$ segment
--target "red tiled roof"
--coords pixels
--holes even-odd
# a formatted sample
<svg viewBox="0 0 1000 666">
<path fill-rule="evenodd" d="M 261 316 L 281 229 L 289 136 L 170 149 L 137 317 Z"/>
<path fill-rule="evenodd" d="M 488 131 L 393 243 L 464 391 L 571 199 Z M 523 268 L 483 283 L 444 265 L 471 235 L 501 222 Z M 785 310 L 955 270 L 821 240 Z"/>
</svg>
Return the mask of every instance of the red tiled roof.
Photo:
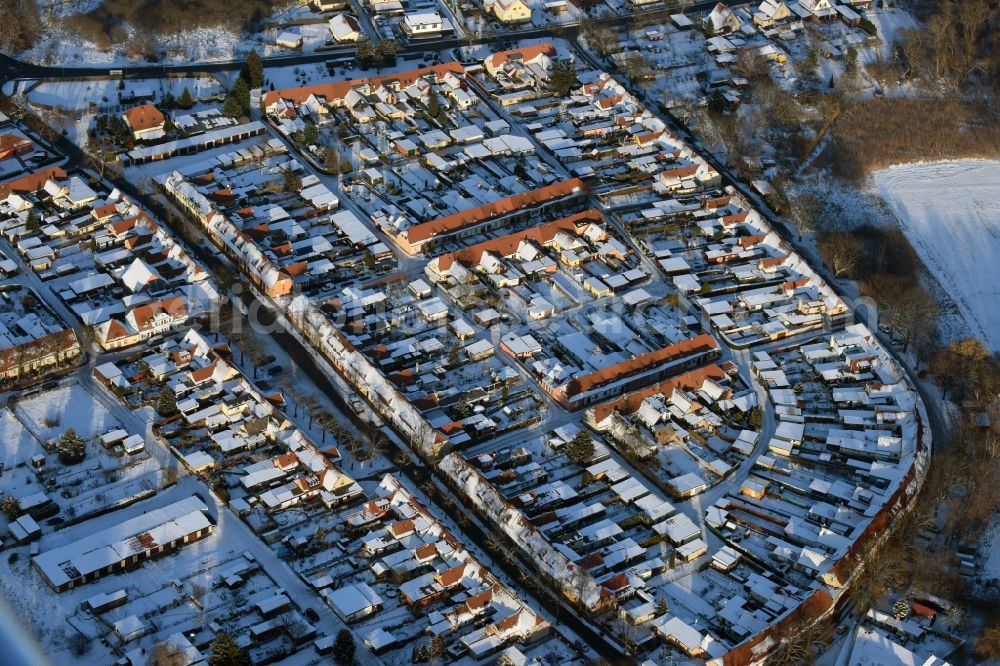
<svg viewBox="0 0 1000 666">
<path fill-rule="evenodd" d="M 748 216 L 748 211 L 727 215 L 721 217 L 721 222 L 724 226 L 728 226 L 737 223 L 742 222 L 746 220 Z"/>
<path fill-rule="evenodd" d="M 263 98 L 265 109 L 281 99 L 297 104 L 301 104 L 312 95 L 324 98 L 328 101 L 343 99 L 350 90 L 365 85 L 375 88 L 395 83 L 401 88 L 409 86 L 419 78 L 429 75 L 436 75 L 439 80 L 449 73 L 464 74 L 465 69 L 459 62 L 449 62 L 396 74 L 387 74 L 382 76 L 354 79 L 272 91 L 266 92 Z"/>
<path fill-rule="evenodd" d="M 450 587 L 455 585 L 463 578 L 466 566 L 466 563 L 461 564 L 441 572 L 437 576 L 438 582 L 444 587 Z"/>
<path fill-rule="evenodd" d="M 576 234 L 581 234 L 589 223 L 602 223 L 605 219 L 595 208 L 586 211 L 543 224 L 518 232 L 472 245 L 459 251 L 442 255 L 437 258 L 438 270 L 447 270 L 456 261 L 464 265 L 470 266 L 478 264 L 484 252 L 492 252 L 501 256 L 508 256 L 516 252 L 522 241 L 528 240 L 543 244 L 551 241 L 560 230 Z"/>
<path fill-rule="evenodd" d="M 594 407 L 593 410 L 595 421 L 600 422 L 616 410 L 623 414 L 630 414 L 636 411 L 647 397 L 657 394 L 671 395 L 675 389 L 682 390 L 695 390 L 700 388 L 706 379 L 720 380 L 725 378 L 725 373 L 718 365 L 711 365 L 693 370 L 668 380 Z"/>
<path fill-rule="evenodd" d="M 661 172 L 662 176 L 671 176 L 681 178 L 696 175 L 699 165 L 695 164 L 675 167 Z"/>
<path fill-rule="evenodd" d="M 781 256 L 765 258 L 759 261 L 761 267 L 776 267 L 781 265 L 788 259 L 787 255 L 781 255 Z"/>
<path fill-rule="evenodd" d="M 695 337 L 625 360 L 589 374 L 577 379 L 572 394 L 564 387 L 564 393 L 569 397 L 589 390 L 596 387 L 639 372 L 643 370 L 677 358 L 698 352 L 711 350 L 717 348 L 717 342 L 708 334 L 703 333 Z"/>
<path fill-rule="evenodd" d="M 492 54 L 489 58 L 491 65 L 494 69 L 501 67 L 507 61 L 512 60 L 531 61 L 539 55 L 544 54 L 550 56 L 555 56 L 555 50 L 551 43 L 540 43 L 542 44 L 531 45 L 516 49 L 503 51 Z"/>
<path fill-rule="evenodd" d="M 211 378 L 215 370 L 217 364 L 213 364 L 191 371 L 190 376 L 191 381 L 198 384 Z"/>
<path fill-rule="evenodd" d="M 105 337 L 105 342 L 110 342 L 128 337 L 130 334 L 127 328 L 117 319 L 112 318 L 108 320 Z"/>
<path fill-rule="evenodd" d="M 146 130 L 161 126 L 164 122 L 165 118 L 163 114 L 155 105 L 147 103 L 130 109 L 123 114 L 126 121 L 130 128 L 135 132 Z"/>
<path fill-rule="evenodd" d="M 162 312 L 169 313 L 175 320 L 188 316 L 183 296 L 176 296 L 169 299 L 139 306 L 132 310 L 132 315 L 134 319 L 137 330 L 142 331 L 149 327 L 154 317 Z"/>
<path fill-rule="evenodd" d="M 514 195 L 486 204 L 415 225 L 404 232 L 406 241 L 411 244 L 422 242 L 436 235 L 450 232 L 515 211 L 552 200 L 561 198 L 584 188 L 584 183 L 579 178 L 573 178 L 527 192 Z"/>
<path fill-rule="evenodd" d="M 0 155 L 23 152 L 31 148 L 32 142 L 24 137 L 14 134 L 5 133 L 0 135 Z"/>
<path fill-rule="evenodd" d="M 496 628 L 501 631 L 505 631 L 509 629 L 512 629 L 517 626 L 521 612 L 516 612 L 509 615 L 496 623 Z"/>
<path fill-rule="evenodd" d="M 469 611 L 476 611 L 483 608 L 493 600 L 493 588 L 491 587 L 477 594 L 471 596 L 466 600 L 466 604 Z"/>
<path fill-rule="evenodd" d="M 744 248 L 750 247 L 764 241 L 767 235 L 759 234 L 754 235 L 744 236 L 739 238 L 739 245 Z"/>
<path fill-rule="evenodd" d="M 623 95 L 619 94 L 608 97 L 599 99 L 597 103 L 601 109 L 607 109 L 612 107 L 622 101 Z"/>
<path fill-rule="evenodd" d="M 0 185 L 0 200 L 6 199 L 11 193 L 28 193 L 37 191 L 41 189 L 49 179 L 56 180 L 64 180 L 67 176 L 66 172 L 62 169 L 58 167 L 49 167 L 49 168 L 23 176 Z"/>
<path fill-rule="evenodd" d="M 603 583 L 604 588 L 614 591 L 626 588 L 629 584 L 627 576 L 623 573 L 621 573 L 610 578 Z"/>
<path fill-rule="evenodd" d="M 136 226 L 138 220 L 137 216 L 129 219 L 119 221 L 110 225 L 110 230 L 114 235 L 119 236 L 131 230 Z"/>
<path fill-rule="evenodd" d="M 404 519 L 399 521 L 398 521 L 389 526 L 389 531 L 396 537 L 412 532 L 414 529 L 414 522 L 410 519 Z"/>
</svg>

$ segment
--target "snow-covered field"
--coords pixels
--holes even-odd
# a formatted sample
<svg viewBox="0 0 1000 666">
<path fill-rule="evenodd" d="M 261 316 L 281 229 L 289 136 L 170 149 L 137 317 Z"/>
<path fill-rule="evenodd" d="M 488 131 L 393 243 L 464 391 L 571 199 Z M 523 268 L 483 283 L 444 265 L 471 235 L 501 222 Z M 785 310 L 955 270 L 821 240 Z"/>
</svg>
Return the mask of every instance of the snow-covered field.
<svg viewBox="0 0 1000 666">
<path fill-rule="evenodd" d="M 993 351 L 1000 351 L 1000 161 L 960 160 L 895 166 L 876 173 L 874 179 L 878 190 L 894 210 L 907 237 L 928 268 L 946 289 L 961 310 L 971 332 L 981 338 Z"/>
<path fill-rule="evenodd" d="M 42 441 L 58 438 L 69 428 L 73 428 L 85 441 L 122 426 L 115 417 L 101 405 L 94 395 L 81 385 L 74 384 L 43 393 L 17 404 L 16 411 L 22 422 Z"/>
<path fill-rule="evenodd" d="M 0 461 L 7 469 L 28 462 L 33 455 L 44 453 L 38 442 L 13 415 L 10 411 L 5 409 L 0 414 Z"/>
</svg>

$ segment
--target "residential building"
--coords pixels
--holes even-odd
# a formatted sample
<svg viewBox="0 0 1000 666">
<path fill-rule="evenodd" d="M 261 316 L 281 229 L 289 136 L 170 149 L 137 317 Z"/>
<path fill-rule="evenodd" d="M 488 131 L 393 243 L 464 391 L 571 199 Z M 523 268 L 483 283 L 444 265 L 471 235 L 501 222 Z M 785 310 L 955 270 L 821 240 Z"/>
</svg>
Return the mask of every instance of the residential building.
<svg viewBox="0 0 1000 666">
<path fill-rule="evenodd" d="M 742 25 L 741 19 L 725 4 L 720 2 L 716 4 L 712 11 L 706 16 L 703 23 L 706 29 L 710 34 L 717 35 L 724 35 L 739 31 Z"/>
<path fill-rule="evenodd" d="M 32 558 L 35 568 L 50 587 L 61 592 L 110 574 L 122 572 L 135 567 L 147 560 L 169 553 L 186 544 L 199 540 L 212 532 L 215 526 L 208 514 L 208 508 L 201 499 L 194 496 L 131 518 L 63 546 L 45 552 Z"/>
<path fill-rule="evenodd" d="M 131 130 L 136 141 L 150 141 L 162 138 L 164 133 L 165 116 L 154 104 L 149 103 L 133 107 L 124 112 L 123 117 L 130 130 Z"/>
<path fill-rule="evenodd" d="M 500 228 L 520 220 L 540 218 L 549 212 L 564 212 L 576 206 L 585 196 L 583 181 L 574 178 L 528 192 L 507 197 L 501 200 L 414 225 L 396 234 L 393 238 L 404 250 L 411 254 L 425 253 L 449 241 Z"/>
<path fill-rule="evenodd" d="M 357 20 L 353 15 L 345 13 L 340 13 L 329 20 L 329 30 L 332 35 L 334 40 L 339 43 L 351 43 L 359 41 L 363 34 Z"/>
<path fill-rule="evenodd" d="M 405 35 L 410 38 L 422 38 L 438 36 L 445 30 L 445 25 L 441 15 L 437 12 L 423 12 L 419 13 L 409 13 L 405 14 L 403 20 L 400 24 L 402 30 Z"/>
<path fill-rule="evenodd" d="M 763 0 L 756 11 L 754 12 L 753 19 L 754 24 L 765 28 L 770 27 L 776 23 L 785 20 L 793 14 L 783 0 Z"/>
<path fill-rule="evenodd" d="M 530 22 L 532 17 L 532 12 L 530 6 L 523 0 L 487 0 L 486 8 L 488 12 L 493 14 L 500 22 L 507 24 L 517 24 Z"/>
</svg>

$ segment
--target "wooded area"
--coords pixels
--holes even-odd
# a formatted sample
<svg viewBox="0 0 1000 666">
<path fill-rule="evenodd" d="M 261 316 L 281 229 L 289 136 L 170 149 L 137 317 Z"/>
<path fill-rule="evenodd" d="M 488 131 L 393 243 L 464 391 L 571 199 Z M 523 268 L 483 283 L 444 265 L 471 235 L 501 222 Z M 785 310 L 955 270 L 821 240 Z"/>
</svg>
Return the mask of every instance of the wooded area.
<svg viewBox="0 0 1000 666">
<path fill-rule="evenodd" d="M 832 128 L 833 138 L 829 149 L 835 174 L 849 180 L 860 181 L 872 172 L 897 164 L 922 160 L 993 157 L 1000 151 L 1000 123 L 984 104 L 968 104 L 952 98 L 942 99 L 876 98 L 853 105 L 843 113 Z"/>
</svg>

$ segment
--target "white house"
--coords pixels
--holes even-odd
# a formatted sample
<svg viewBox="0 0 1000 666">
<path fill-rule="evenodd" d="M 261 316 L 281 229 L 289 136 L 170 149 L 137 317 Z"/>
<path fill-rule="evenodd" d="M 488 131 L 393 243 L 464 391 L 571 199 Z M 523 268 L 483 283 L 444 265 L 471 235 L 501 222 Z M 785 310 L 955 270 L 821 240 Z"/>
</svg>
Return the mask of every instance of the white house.
<svg viewBox="0 0 1000 666">
<path fill-rule="evenodd" d="M 343 621 L 349 623 L 357 621 L 377 612 L 382 608 L 383 602 L 380 596 L 371 588 L 366 583 L 349 583 L 342 587 L 335 590 L 328 588 L 322 590 L 321 594 L 329 605 Z"/>
<path fill-rule="evenodd" d="M 837 12 L 829 0 L 800 0 L 798 4 L 800 10 L 797 14 L 804 19 L 809 19 L 822 21 L 833 20 L 837 17 Z"/>
<path fill-rule="evenodd" d="M 300 32 L 284 31 L 278 35 L 275 42 L 277 46 L 293 49 L 297 49 L 303 47 L 303 37 Z"/>
<path fill-rule="evenodd" d="M 339 43 L 345 43 L 356 42 L 361 38 L 362 34 L 360 27 L 356 18 L 349 14 L 344 13 L 337 15 L 330 19 L 329 24 L 329 29 L 335 41 Z"/>
<path fill-rule="evenodd" d="M 444 30 L 444 23 L 441 15 L 437 12 L 419 12 L 421 13 L 406 14 L 400 25 L 407 37 L 414 38 L 437 36 Z"/>
</svg>

